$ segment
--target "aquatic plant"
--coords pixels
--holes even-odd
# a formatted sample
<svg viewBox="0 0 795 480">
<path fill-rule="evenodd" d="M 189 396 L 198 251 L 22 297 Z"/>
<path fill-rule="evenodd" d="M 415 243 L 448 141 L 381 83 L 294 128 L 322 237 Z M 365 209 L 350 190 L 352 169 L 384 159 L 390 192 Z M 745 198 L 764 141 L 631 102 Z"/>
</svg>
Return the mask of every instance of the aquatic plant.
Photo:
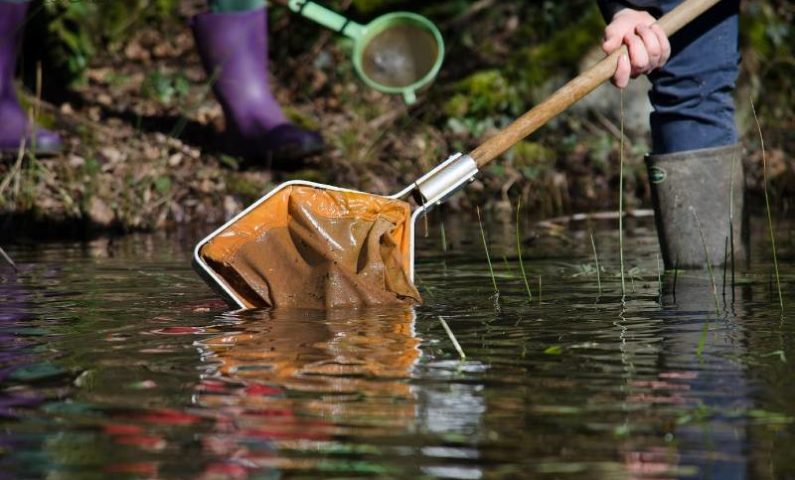
<svg viewBox="0 0 795 480">
<path fill-rule="evenodd" d="M 598 291 L 601 296 L 602 293 L 602 288 L 600 272 L 600 268 L 597 250 L 593 234 L 593 232 L 589 230 L 589 234 L 592 248 L 593 252 L 596 272 L 597 278 Z"/>
<path fill-rule="evenodd" d="M 783 315 L 784 308 L 779 269 L 778 265 L 775 238 L 768 189 L 767 165 L 765 145 L 760 123 L 754 106 L 753 99 L 751 99 L 751 105 L 752 111 L 759 135 L 763 165 L 763 176 L 764 194 L 770 239 L 777 287 L 780 309 Z"/>
<path fill-rule="evenodd" d="M 715 302 L 716 312 L 720 313 L 720 307 L 717 295 L 717 286 L 709 253 L 702 225 L 694 207 L 690 206 L 689 208 L 694 218 L 701 239 L 704 252 L 707 270 L 711 284 L 713 297 Z"/>
<path fill-rule="evenodd" d="M 706 241 L 701 223 L 696 211 L 691 205 L 689 208 L 695 220 L 701 239 L 704 251 L 705 259 L 712 287 L 713 298 L 715 303 L 716 313 L 720 313 L 720 307 L 717 295 L 717 289 Z M 708 317 L 704 324 L 697 346 L 696 351 L 696 355 L 700 358 L 703 353 L 709 331 L 710 323 Z"/>
<path fill-rule="evenodd" d="M 625 269 L 624 258 L 624 233 L 623 226 L 624 204 L 624 141 L 625 137 L 624 132 L 625 123 L 624 106 L 624 97 L 623 90 L 621 90 L 620 97 L 620 148 L 619 155 L 620 159 L 619 182 L 619 246 L 620 266 L 622 301 L 626 295 Z"/>
<path fill-rule="evenodd" d="M 478 218 L 481 235 L 482 240 L 487 261 L 494 290 L 494 294 L 499 298 L 499 290 L 496 282 L 496 278 L 491 260 L 484 229 L 479 209 L 479 207 L 476 207 L 477 216 Z"/>
<path fill-rule="evenodd" d="M 730 184 L 730 196 L 729 203 L 730 207 L 729 224 L 730 231 L 729 238 L 729 249 L 731 256 L 731 276 L 732 292 L 734 291 L 735 281 L 735 255 L 734 232 L 734 198 L 735 194 L 734 187 L 734 178 L 738 157 L 736 153 L 732 160 L 731 178 L 732 180 Z M 725 277 L 724 279 L 724 285 L 725 283 Z"/>
<path fill-rule="evenodd" d="M 529 301 L 532 301 L 533 297 L 524 265 L 523 260 L 521 246 L 520 221 L 520 213 L 521 201 L 519 200 L 516 207 L 516 240 L 517 254 L 519 262 L 521 273 L 528 297 Z"/>
</svg>

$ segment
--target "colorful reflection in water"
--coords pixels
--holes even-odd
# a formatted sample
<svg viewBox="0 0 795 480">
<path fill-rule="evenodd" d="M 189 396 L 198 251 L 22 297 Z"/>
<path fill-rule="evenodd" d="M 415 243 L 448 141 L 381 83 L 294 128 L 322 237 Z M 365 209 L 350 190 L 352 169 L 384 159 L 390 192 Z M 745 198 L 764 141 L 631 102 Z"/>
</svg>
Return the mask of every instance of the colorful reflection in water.
<svg viewBox="0 0 795 480">
<path fill-rule="evenodd" d="M 497 305 L 475 222 L 460 218 L 447 224 L 448 251 L 441 252 L 438 233 L 419 239 L 418 283 L 427 303 L 418 309 L 229 312 L 188 268 L 190 251 L 198 234 L 136 235 L 114 240 L 9 246 L 8 250 L 22 268 L 19 274 L 0 266 L 0 478 L 353 478 L 787 478 L 795 475 L 791 446 L 795 439 L 794 320 L 777 309 L 763 236 L 750 269 L 740 269 L 732 286 L 729 273 L 718 272 L 716 291 L 705 272 L 658 275 L 652 225 L 632 222 L 626 236 L 630 264 L 627 299 L 622 301 L 617 273 L 617 232 L 607 229 L 596 230 L 603 290 L 598 289 L 587 225 L 539 235 L 524 247 L 534 298 L 529 302 L 515 254 L 515 234 L 511 224 L 487 224 L 500 295 Z M 792 226 L 781 226 L 785 305 L 795 303 Z M 461 362 L 437 317 L 446 318 L 468 357 Z"/>
</svg>

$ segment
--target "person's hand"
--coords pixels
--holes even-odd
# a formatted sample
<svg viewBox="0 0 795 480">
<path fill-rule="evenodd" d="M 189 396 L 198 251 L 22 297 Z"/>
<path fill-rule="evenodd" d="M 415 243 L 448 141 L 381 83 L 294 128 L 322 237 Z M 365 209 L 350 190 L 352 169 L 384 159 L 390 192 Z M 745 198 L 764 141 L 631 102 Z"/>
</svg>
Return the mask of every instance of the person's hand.
<svg viewBox="0 0 795 480">
<path fill-rule="evenodd" d="M 611 53 L 623 44 L 627 46 L 629 55 L 621 55 L 612 82 L 617 87 L 624 88 L 628 85 L 630 77 L 634 78 L 640 75 L 648 73 L 664 65 L 670 57 L 671 47 L 667 36 L 660 26 L 655 23 L 656 19 L 648 12 L 635 10 L 627 8 L 617 12 L 610 23 L 606 28 L 602 48 L 607 54 Z"/>
</svg>

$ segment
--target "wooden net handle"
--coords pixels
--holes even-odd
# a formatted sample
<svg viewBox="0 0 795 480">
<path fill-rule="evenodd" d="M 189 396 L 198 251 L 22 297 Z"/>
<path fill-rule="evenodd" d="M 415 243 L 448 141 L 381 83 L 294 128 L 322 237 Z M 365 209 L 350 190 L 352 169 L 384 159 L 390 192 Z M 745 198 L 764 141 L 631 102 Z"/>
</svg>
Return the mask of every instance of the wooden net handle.
<svg viewBox="0 0 795 480">
<path fill-rule="evenodd" d="M 507 127 L 475 149 L 470 155 L 477 163 L 479 168 L 483 168 L 514 145 L 532 133 L 613 76 L 616 70 L 619 57 L 627 51 L 625 46 L 614 52 L 562 87 L 544 101 L 520 117 Z M 672 35 L 720 1 L 721 0 L 686 0 L 663 17 L 657 23 L 668 36 Z"/>
</svg>

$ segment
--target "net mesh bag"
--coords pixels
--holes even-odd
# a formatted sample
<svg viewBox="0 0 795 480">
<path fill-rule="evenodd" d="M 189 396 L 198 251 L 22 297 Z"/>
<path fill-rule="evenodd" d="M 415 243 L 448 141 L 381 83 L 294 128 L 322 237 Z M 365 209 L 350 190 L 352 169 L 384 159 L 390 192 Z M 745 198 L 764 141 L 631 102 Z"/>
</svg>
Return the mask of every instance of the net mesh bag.
<svg viewBox="0 0 795 480">
<path fill-rule="evenodd" d="M 344 192 L 294 185 L 284 188 L 211 239 L 199 252 L 203 260 L 249 308 L 266 307 L 324 309 L 328 308 L 422 303 L 421 297 L 410 278 L 411 230 L 411 209 L 408 203 L 384 197 L 355 192 Z"/>
</svg>

